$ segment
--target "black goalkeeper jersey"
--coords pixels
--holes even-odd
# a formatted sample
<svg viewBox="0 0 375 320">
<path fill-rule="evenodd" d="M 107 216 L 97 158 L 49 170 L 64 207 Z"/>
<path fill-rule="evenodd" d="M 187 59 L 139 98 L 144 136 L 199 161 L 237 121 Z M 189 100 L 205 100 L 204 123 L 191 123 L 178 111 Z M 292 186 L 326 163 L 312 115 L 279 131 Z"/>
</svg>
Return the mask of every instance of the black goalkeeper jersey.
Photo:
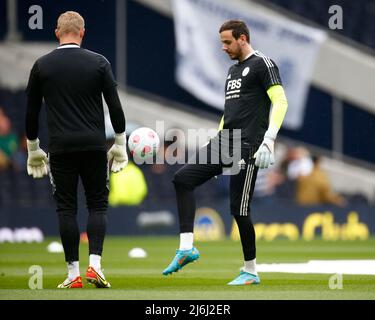
<svg viewBox="0 0 375 320">
<path fill-rule="evenodd" d="M 245 60 L 234 65 L 229 68 L 225 88 L 224 129 L 230 129 L 229 132 L 233 129 L 241 129 L 241 139 L 242 145 L 252 147 L 260 145 L 268 127 L 271 102 L 266 91 L 273 85 L 282 84 L 277 66 L 272 60 L 265 56 L 260 51 L 255 51 L 252 55 Z"/>
<path fill-rule="evenodd" d="M 27 89 L 26 135 L 29 140 L 37 139 L 38 133 L 38 119 L 43 97 L 46 105 L 49 140 L 49 153 L 66 153 L 78 151 L 101 150 L 106 150 L 106 143 L 104 113 L 102 99 L 102 93 L 107 103 L 113 128 L 116 133 L 121 133 L 125 131 L 125 118 L 117 92 L 117 87 L 110 64 L 104 56 L 82 48 L 74 44 L 67 44 L 59 47 L 36 61 L 31 71 Z"/>
</svg>

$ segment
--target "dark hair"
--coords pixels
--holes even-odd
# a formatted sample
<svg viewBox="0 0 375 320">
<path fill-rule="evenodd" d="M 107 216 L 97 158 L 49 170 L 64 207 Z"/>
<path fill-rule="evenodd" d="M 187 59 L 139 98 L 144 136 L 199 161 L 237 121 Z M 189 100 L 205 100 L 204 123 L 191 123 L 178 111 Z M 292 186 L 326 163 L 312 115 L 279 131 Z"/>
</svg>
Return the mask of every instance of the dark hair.
<svg viewBox="0 0 375 320">
<path fill-rule="evenodd" d="M 239 20 L 231 20 L 224 22 L 220 28 L 219 33 L 220 33 L 227 30 L 232 30 L 232 34 L 235 39 L 237 40 L 242 34 L 246 36 L 246 39 L 249 44 L 250 42 L 250 35 L 249 30 L 247 26 L 243 21 Z"/>
<path fill-rule="evenodd" d="M 311 158 L 313 162 L 314 165 L 317 165 L 320 160 L 321 160 L 319 156 L 317 155 L 312 155 Z"/>
</svg>

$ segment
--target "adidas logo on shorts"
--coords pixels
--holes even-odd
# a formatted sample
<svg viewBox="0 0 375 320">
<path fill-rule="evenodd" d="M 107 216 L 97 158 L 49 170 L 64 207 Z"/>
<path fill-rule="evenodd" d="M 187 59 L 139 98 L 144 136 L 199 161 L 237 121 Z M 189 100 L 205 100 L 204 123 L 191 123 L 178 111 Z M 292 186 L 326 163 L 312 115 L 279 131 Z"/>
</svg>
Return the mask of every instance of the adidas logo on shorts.
<svg viewBox="0 0 375 320">
<path fill-rule="evenodd" d="M 244 159 L 241 159 L 238 163 L 239 168 L 241 169 L 245 169 L 246 167 L 246 163 Z"/>
</svg>

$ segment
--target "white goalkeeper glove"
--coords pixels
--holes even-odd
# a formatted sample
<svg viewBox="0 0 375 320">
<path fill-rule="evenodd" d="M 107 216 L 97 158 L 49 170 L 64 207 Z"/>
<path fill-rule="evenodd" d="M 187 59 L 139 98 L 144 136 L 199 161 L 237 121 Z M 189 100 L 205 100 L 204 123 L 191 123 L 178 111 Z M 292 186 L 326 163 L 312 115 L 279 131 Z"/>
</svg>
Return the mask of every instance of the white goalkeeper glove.
<svg viewBox="0 0 375 320">
<path fill-rule="evenodd" d="M 34 140 L 27 140 L 28 159 L 27 160 L 27 169 L 28 175 L 33 176 L 33 178 L 41 178 L 46 175 L 48 175 L 48 163 L 49 163 L 47 155 L 39 146 L 39 140 L 38 138 Z"/>
<path fill-rule="evenodd" d="M 111 168 L 111 171 L 116 172 L 118 172 L 125 168 L 128 163 L 128 159 L 126 143 L 126 133 L 123 133 L 119 134 L 115 134 L 115 141 L 113 145 L 110 149 L 107 154 L 108 160 L 109 161 L 113 160 Z"/>
<path fill-rule="evenodd" d="M 274 143 L 277 133 L 277 129 L 273 128 L 269 128 L 266 132 L 264 138 L 264 139 L 260 146 L 254 155 L 255 161 L 255 165 L 259 167 L 260 169 L 264 169 L 267 168 L 275 163 L 274 150 Z"/>
</svg>

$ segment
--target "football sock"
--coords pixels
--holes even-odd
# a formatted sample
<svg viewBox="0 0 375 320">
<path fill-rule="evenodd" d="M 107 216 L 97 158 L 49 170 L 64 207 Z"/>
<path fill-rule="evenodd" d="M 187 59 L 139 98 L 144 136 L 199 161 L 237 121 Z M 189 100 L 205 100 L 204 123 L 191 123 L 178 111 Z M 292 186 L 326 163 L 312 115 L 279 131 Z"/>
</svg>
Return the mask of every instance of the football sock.
<svg viewBox="0 0 375 320">
<path fill-rule="evenodd" d="M 250 273 L 254 275 L 258 275 L 256 269 L 256 258 L 254 259 L 249 261 L 245 261 L 244 263 L 244 267 L 243 270 Z"/>
<path fill-rule="evenodd" d="M 68 272 L 68 276 L 69 280 L 72 280 L 79 276 L 80 276 L 79 265 L 79 261 L 69 261 L 71 262 L 67 262 Z"/>
<path fill-rule="evenodd" d="M 107 217 L 105 211 L 95 211 L 93 210 L 89 212 L 87 227 L 87 233 L 89 244 L 89 254 L 97 255 L 101 256 L 102 255 L 104 239 L 105 237 L 107 222 Z"/>
<path fill-rule="evenodd" d="M 192 249 L 193 245 L 193 233 L 191 232 L 180 233 L 180 245 L 179 249 L 182 250 L 188 250 Z"/>
<path fill-rule="evenodd" d="M 101 256 L 99 255 L 94 254 L 90 254 L 89 257 L 89 266 L 92 266 L 96 271 L 100 271 L 101 267 Z"/>
<path fill-rule="evenodd" d="M 238 226 L 243 252 L 245 262 L 246 261 L 251 261 L 255 259 L 256 255 L 255 236 L 255 232 L 253 224 L 250 218 L 250 216 L 234 216 L 235 219 Z"/>
</svg>

